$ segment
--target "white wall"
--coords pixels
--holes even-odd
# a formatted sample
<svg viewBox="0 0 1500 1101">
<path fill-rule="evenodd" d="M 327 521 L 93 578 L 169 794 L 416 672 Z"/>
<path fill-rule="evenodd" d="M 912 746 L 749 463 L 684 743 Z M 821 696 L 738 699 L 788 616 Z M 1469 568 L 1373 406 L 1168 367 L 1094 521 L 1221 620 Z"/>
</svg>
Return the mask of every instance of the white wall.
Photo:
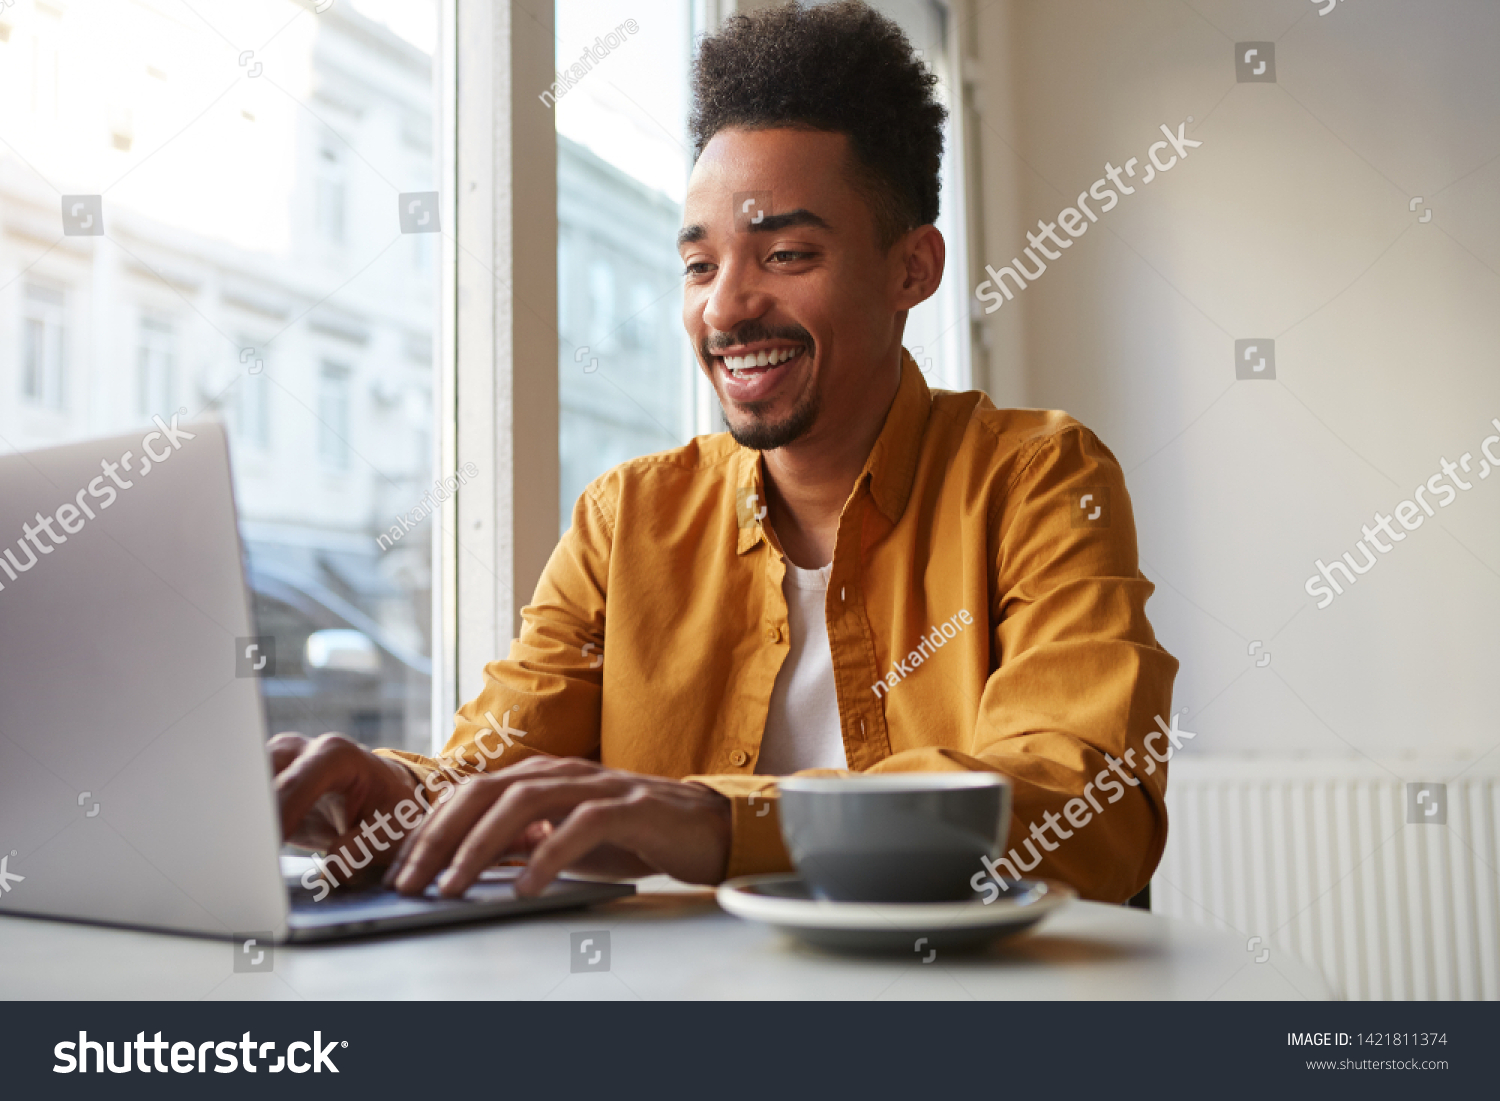
<svg viewBox="0 0 1500 1101">
<path fill-rule="evenodd" d="M 1481 440 L 1500 432 L 1500 226 L 1500 5 L 1482 0 L 1346 0 L 1324 17 L 1313 0 L 1000 0 L 974 6 L 985 240 L 976 266 L 1009 264 L 1040 217 L 1050 221 L 1103 174 L 1191 116 L 1187 136 L 1203 143 L 1170 170 L 1102 214 L 1036 282 L 985 318 L 992 395 L 1001 403 L 1065 408 L 1098 432 L 1123 463 L 1133 499 L 1144 570 L 1158 588 L 1149 610 L 1163 643 L 1183 661 L 1174 703 L 1198 735 L 1190 753 L 1475 759 L 1500 745 L 1500 477 L 1478 478 Z M 1351 551 L 1377 509 L 1385 514 L 1467 451 L 1472 487 L 1377 559 L 1376 566 L 1322 610 L 1303 588 L 1315 565 Z M 1235 340 L 1274 338 L 1276 380 L 1235 380 Z M 1236 82 L 1236 42 L 1275 41 L 1276 83 Z"/>
</svg>

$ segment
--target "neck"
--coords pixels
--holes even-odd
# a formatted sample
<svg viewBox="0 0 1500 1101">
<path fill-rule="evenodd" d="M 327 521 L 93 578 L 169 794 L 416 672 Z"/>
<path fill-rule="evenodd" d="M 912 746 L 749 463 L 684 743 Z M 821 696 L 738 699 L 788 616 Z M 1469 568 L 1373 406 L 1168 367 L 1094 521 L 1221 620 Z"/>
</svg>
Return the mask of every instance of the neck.
<svg viewBox="0 0 1500 1101">
<path fill-rule="evenodd" d="M 820 568 L 832 561 L 840 514 L 881 431 L 900 385 L 900 349 L 893 369 L 879 372 L 879 381 L 870 379 L 858 408 L 842 408 L 835 419 L 824 413 L 808 434 L 789 446 L 763 453 L 769 517 L 786 557 L 795 565 L 804 569 Z"/>
</svg>

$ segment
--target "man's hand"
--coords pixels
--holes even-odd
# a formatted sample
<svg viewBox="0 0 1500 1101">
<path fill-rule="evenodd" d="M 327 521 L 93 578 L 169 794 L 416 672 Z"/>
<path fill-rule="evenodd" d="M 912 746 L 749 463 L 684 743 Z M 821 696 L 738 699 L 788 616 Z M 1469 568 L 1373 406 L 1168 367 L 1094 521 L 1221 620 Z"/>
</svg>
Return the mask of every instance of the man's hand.
<svg viewBox="0 0 1500 1101">
<path fill-rule="evenodd" d="M 701 785 L 608 769 L 584 759 L 536 756 L 494 773 L 476 776 L 463 785 L 407 838 L 384 881 L 405 894 L 419 894 L 437 874 L 440 894 L 460 897 L 487 866 L 508 855 L 529 854 L 527 870 L 515 881 L 518 895 L 537 895 L 566 868 L 622 877 L 663 872 L 690 883 L 715 883 L 721 879 L 728 860 L 731 826 L 729 799 Z"/>
<path fill-rule="evenodd" d="M 389 814 L 400 800 L 411 798 L 417 786 L 417 776 L 399 762 L 379 757 L 357 743 L 339 734 L 326 734 L 312 741 L 298 734 L 280 733 L 268 743 L 274 772 L 284 841 L 310 850 L 333 851 L 352 840 L 363 821 L 370 820 L 377 810 Z M 396 847 L 387 845 L 385 853 L 374 853 L 381 864 L 393 857 Z"/>
</svg>

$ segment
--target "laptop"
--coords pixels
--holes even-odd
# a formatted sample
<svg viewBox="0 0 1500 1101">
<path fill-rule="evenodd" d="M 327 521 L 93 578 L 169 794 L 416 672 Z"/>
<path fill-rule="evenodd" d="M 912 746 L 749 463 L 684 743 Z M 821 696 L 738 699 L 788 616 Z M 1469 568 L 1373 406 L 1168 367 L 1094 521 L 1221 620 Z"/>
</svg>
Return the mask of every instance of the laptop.
<svg viewBox="0 0 1500 1101">
<path fill-rule="evenodd" d="M 239 657 L 256 634 L 244 574 L 225 433 L 219 424 L 157 420 L 132 434 L 0 457 L 0 912 L 221 937 L 312 941 L 578 907 L 633 893 L 631 885 L 561 878 L 537 898 L 519 898 L 512 889 L 515 869 L 493 869 L 461 899 L 407 898 L 385 890 L 340 887 L 316 902 L 292 867 L 285 871 L 259 680 Z"/>
</svg>

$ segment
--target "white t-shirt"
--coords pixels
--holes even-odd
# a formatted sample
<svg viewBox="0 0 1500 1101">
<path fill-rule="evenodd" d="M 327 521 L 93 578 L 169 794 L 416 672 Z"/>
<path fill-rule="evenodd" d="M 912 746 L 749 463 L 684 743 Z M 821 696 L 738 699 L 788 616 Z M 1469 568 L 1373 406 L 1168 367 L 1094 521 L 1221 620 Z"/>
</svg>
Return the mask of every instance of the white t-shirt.
<svg viewBox="0 0 1500 1101">
<path fill-rule="evenodd" d="M 824 611 L 832 564 L 816 570 L 801 570 L 787 561 L 783 588 L 788 610 L 789 650 L 774 682 L 756 773 L 767 775 L 786 775 L 806 768 L 847 769 L 841 729 L 831 653 Z"/>
</svg>

